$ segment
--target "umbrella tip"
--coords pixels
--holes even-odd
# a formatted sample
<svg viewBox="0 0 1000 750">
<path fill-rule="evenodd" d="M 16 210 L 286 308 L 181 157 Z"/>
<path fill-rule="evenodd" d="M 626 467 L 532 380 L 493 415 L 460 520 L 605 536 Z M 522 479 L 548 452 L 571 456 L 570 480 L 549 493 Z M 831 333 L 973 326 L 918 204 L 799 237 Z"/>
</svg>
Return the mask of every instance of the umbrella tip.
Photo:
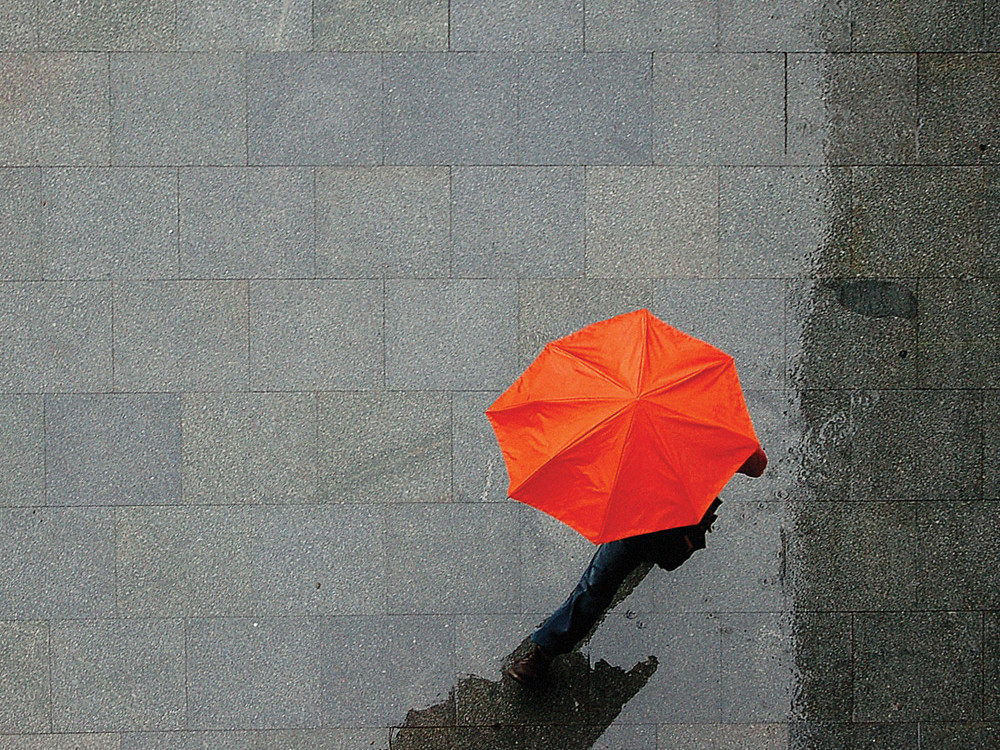
<svg viewBox="0 0 1000 750">
<path fill-rule="evenodd" d="M 751 477 L 759 477 L 763 474 L 767 464 L 767 458 L 762 448 L 758 447 L 754 453 L 743 463 L 737 471 Z"/>
</svg>

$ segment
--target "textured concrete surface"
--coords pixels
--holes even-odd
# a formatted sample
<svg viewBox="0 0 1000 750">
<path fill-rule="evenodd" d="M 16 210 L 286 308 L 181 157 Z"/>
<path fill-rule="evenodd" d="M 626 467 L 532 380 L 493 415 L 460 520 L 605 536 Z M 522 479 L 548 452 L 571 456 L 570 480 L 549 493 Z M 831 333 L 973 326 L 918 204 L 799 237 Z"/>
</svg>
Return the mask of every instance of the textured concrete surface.
<svg viewBox="0 0 1000 750">
<path fill-rule="evenodd" d="M 997 540 L 1000 314 L 1000 2 L 981 0 L 887 4 L 869 0 L 435 1 L 395 0 L 6 0 L 0 17 L 0 750 L 501 749 L 713 750 L 990 749 L 1000 746 L 1000 545 Z M 575 582 L 592 548 L 554 520 L 507 499 L 504 467 L 483 411 L 548 341 L 594 321 L 641 307 L 734 353 L 770 467 L 761 480 L 733 479 L 708 548 L 676 572 L 638 575 L 595 633 L 534 696 L 499 678 L 502 665 Z"/>
</svg>

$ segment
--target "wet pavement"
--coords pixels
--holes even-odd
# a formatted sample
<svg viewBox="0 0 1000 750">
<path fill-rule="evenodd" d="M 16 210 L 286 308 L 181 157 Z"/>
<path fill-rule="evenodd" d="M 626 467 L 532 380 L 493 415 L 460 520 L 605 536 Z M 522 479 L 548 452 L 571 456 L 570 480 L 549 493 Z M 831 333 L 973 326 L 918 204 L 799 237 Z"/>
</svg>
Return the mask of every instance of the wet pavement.
<svg viewBox="0 0 1000 750">
<path fill-rule="evenodd" d="M 1000 355 L 1000 4 L 990 0 L 894 5 L 860 0 L 787 2 L 381 2 L 349 4 L 320 0 L 8 0 L 0 10 L 0 602 L 0 750 L 604 748 L 612 749 L 1000 748 L 1000 599 L 998 374 Z M 536 695 L 501 679 L 500 669 L 575 583 L 592 550 L 576 533 L 505 497 L 505 471 L 483 411 L 551 337 L 638 307 L 733 353 L 770 466 L 762 479 L 733 479 L 708 546 L 673 574 L 655 569 L 636 579 L 596 631 Z"/>
</svg>

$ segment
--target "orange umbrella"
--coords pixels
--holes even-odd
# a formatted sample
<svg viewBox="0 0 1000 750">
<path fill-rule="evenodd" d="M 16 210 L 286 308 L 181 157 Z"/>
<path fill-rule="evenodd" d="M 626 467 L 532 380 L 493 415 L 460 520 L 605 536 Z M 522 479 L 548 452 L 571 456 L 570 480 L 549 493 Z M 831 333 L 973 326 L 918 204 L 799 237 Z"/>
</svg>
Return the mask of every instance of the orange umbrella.
<svg viewBox="0 0 1000 750">
<path fill-rule="evenodd" d="M 644 309 L 596 323 L 547 345 L 533 363 L 486 411 L 499 442 L 510 478 L 508 494 L 564 522 L 595 543 L 698 523 L 710 504 L 738 469 L 759 476 L 764 458 L 743 397 L 733 357 L 664 323 Z"/>
</svg>

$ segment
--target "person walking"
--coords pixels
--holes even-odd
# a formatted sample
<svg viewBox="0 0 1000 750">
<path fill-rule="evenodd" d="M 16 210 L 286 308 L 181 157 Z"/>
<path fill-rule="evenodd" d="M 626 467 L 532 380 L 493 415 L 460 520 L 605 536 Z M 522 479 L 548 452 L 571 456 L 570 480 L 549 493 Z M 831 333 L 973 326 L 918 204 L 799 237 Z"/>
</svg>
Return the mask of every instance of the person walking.
<svg viewBox="0 0 1000 750">
<path fill-rule="evenodd" d="M 576 587 L 565 601 L 531 636 L 532 646 L 527 655 L 513 662 L 505 673 L 522 686 L 535 687 L 545 675 L 554 658 L 571 651 L 591 630 L 611 603 L 619 588 L 633 570 L 643 563 L 654 564 L 668 571 L 675 570 L 696 551 L 706 547 L 706 534 L 711 532 L 722 499 L 716 498 L 697 524 L 628 537 L 599 545 Z M 762 475 L 768 461 L 763 449 L 758 449 L 737 471 L 756 478 Z"/>
</svg>

